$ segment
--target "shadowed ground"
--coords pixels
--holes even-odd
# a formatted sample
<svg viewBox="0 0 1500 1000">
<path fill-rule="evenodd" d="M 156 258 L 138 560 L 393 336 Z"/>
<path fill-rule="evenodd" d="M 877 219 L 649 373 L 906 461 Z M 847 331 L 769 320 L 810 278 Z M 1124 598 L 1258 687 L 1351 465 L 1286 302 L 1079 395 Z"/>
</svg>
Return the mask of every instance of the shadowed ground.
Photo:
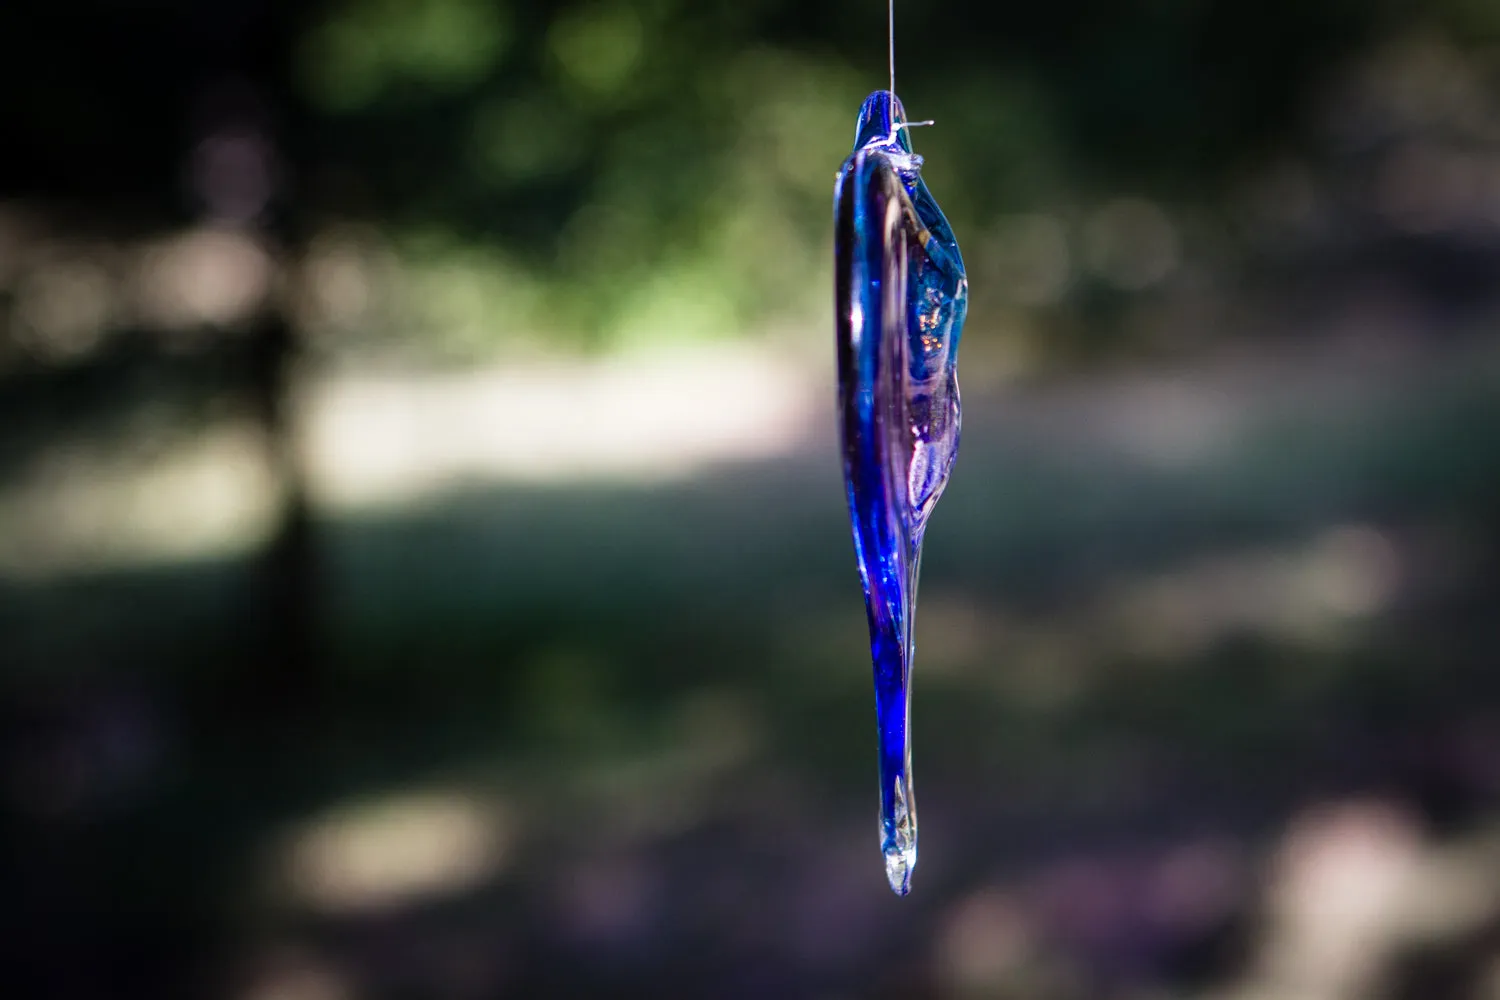
<svg viewBox="0 0 1500 1000">
<path fill-rule="evenodd" d="M 4 954 L 21 994 L 57 996 L 966 996 L 1043 997 L 1288 995 L 1480 996 L 1496 929 L 1497 635 L 1493 510 L 1500 488 L 1496 367 L 1487 355 L 1369 362 L 1329 354 L 1018 389 L 999 397 L 970 392 L 961 464 L 931 527 L 919 618 L 915 734 L 923 852 L 910 899 L 897 902 L 883 886 L 875 822 L 874 745 L 863 619 L 831 442 L 816 434 L 800 453 L 651 486 L 473 487 L 411 510 L 313 516 L 319 672 L 306 676 L 267 669 L 259 569 L 237 562 L 197 563 L 4 587 L 7 833 Z"/>
</svg>

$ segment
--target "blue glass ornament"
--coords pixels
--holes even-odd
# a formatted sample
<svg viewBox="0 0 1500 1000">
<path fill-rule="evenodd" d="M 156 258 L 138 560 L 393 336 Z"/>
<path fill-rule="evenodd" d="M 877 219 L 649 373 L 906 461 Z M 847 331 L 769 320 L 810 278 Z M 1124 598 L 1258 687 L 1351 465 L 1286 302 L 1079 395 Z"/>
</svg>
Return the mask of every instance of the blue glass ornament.
<svg viewBox="0 0 1500 1000">
<path fill-rule="evenodd" d="M 835 191 L 836 338 L 843 461 L 856 554 L 865 594 L 873 660 L 879 742 L 881 840 L 888 878 L 895 893 L 906 895 L 917 854 L 917 821 L 912 782 L 909 720 L 914 617 L 923 537 L 928 518 L 946 483 L 959 444 L 960 408 L 956 371 L 957 351 L 967 303 L 967 281 L 959 249 L 950 227 L 920 175 L 923 160 L 913 152 L 903 108 L 891 90 L 871 93 L 859 112 L 854 150 L 838 172 Z"/>
</svg>

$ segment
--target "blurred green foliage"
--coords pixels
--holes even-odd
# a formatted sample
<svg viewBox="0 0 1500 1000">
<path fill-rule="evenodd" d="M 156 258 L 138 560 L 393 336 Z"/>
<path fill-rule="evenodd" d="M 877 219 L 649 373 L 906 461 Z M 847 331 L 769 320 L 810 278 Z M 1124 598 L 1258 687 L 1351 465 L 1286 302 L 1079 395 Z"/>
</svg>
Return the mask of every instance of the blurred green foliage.
<svg viewBox="0 0 1500 1000">
<path fill-rule="evenodd" d="M 0 9 L 0 88 L 33 96 L 0 112 L 11 155 L 0 174 L 12 195 L 81 198 L 110 194 L 139 219 L 193 214 L 182 185 L 185 142 L 206 114 L 202 91 L 228 77 L 250 81 L 283 168 L 281 205 L 304 233 L 351 221 L 374 225 L 411 271 L 415 291 L 390 320 L 403 341 L 483 350 L 487 344 L 616 345 L 803 328 L 826 312 L 831 177 L 847 151 L 858 101 L 885 82 L 885 11 L 879 2 L 758 0 L 719 6 L 672 0 L 333 0 L 202 9 L 186 0 L 162 0 L 127 12 L 108 0 L 72 0 Z M 970 256 L 976 295 L 971 332 L 983 340 L 1018 306 L 990 273 L 1016 256 L 1006 228 L 1018 213 L 1045 213 L 1066 223 L 1066 250 L 1077 260 L 1078 220 L 1108 200 L 1131 195 L 1164 206 L 1194 260 L 1238 251 L 1230 201 L 1236 186 L 1308 144 L 1350 64 L 1394 40 L 1432 38 L 1492 76 L 1500 13 L 1483 0 L 1218 2 L 1069 0 L 1051 4 L 896 4 L 897 87 L 915 115 L 938 121 L 918 137 L 930 180 Z M 1065 283 L 1063 309 L 1094 331 L 1111 295 L 1085 276 Z"/>
<path fill-rule="evenodd" d="M 398 97 L 409 88 L 425 89 L 434 93 L 461 92 L 483 78 L 503 55 L 507 38 L 505 8 L 484 0 L 443 0 L 406 4 L 384 0 L 378 3 L 351 4 L 335 11 L 303 39 L 299 53 L 306 92 L 317 105 L 334 113 L 369 106 L 373 101 Z"/>
<path fill-rule="evenodd" d="M 449 287 L 422 330 L 473 330 L 472 349 L 496 337 L 614 347 L 807 325 L 826 309 L 829 178 L 847 151 L 854 110 L 865 93 L 884 84 L 884 10 L 869 1 L 811 5 L 769 0 L 720 8 L 663 0 L 508 5 L 467 0 L 342 0 L 312 15 L 299 41 L 300 91 L 319 122 L 317 160 L 358 185 L 339 184 L 329 208 L 385 219 L 405 258 L 440 268 L 430 280 Z M 931 181 L 980 266 L 1015 249 L 993 235 L 1015 212 L 1075 213 L 1120 192 L 1142 194 L 1182 211 L 1219 211 L 1229 187 L 1302 139 L 1310 107 L 1334 84 L 1344 62 L 1382 40 L 1425 31 L 1449 34 L 1476 50 L 1500 30 L 1493 6 L 1453 0 L 1423 6 L 1331 0 L 1253 4 L 1076 1 L 1052 5 L 897 4 L 898 88 L 917 115 L 939 121 L 919 138 Z M 975 327 L 983 338 L 1001 302 L 980 292 Z M 1070 308 L 1088 310 L 1101 303 L 1086 282 L 1068 289 Z"/>
</svg>

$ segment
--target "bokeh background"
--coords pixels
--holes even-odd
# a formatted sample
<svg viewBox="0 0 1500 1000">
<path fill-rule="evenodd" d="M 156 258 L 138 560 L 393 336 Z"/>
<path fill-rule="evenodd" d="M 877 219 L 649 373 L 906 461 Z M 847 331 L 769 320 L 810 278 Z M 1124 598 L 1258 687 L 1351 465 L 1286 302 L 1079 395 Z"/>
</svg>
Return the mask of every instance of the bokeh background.
<svg viewBox="0 0 1500 1000">
<path fill-rule="evenodd" d="M 914 138 L 967 256 L 974 297 L 963 350 L 965 446 L 928 536 L 913 712 L 923 851 L 910 898 L 890 896 L 878 856 L 873 715 L 865 630 L 832 431 L 831 186 L 864 94 L 885 84 L 885 9 L 872 0 L 317 0 L 18 0 L 0 8 L 0 990 L 13 997 L 275 1000 L 609 996 L 1079 1000 L 1496 1000 L 1500 992 L 1500 5 L 1488 0 L 902 2 L 897 12 L 898 87 L 914 117 L 937 119 Z"/>
</svg>

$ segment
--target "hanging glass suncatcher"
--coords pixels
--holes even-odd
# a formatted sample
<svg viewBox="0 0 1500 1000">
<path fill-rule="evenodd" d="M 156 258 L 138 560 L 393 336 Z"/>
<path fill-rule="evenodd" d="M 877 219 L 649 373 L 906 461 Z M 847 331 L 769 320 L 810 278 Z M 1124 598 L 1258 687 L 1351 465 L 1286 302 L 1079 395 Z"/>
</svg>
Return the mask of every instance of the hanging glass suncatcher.
<svg viewBox="0 0 1500 1000">
<path fill-rule="evenodd" d="M 917 857 L 917 819 L 911 774 L 910 697 L 914 620 L 923 536 L 929 515 L 946 485 L 959 442 L 960 406 L 956 374 L 957 352 L 967 304 L 967 281 L 961 255 L 950 227 L 920 175 L 923 159 L 913 152 L 904 110 L 894 91 L 894 55 L 890 89 L 873 92 L 860 109 L 853 152 L 838 172 L 835 190 L 835 295 L 841 446 L 855 550 L 864 589 L 871 641 L 878 725 L 881 841 L 890 887 L 905 896 Z"/>
</svg>

